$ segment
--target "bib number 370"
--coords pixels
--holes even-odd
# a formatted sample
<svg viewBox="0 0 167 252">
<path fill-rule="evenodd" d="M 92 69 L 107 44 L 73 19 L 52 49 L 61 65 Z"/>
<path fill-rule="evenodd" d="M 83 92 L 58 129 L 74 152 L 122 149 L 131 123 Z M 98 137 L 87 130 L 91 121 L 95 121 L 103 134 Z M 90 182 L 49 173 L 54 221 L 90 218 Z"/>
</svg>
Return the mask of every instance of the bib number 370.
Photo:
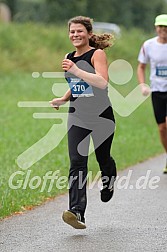
<svg viewBox="0 0 167 252">
<path fill-rule="evenodd" d="M 76 92 L 82 92 L 80 91 L 84 92 L 86 90 L 85 85 L 79 84 L 81 85 L 75 85 L 77 84 L 73 85 L 73 91 Z"/>
</svg>

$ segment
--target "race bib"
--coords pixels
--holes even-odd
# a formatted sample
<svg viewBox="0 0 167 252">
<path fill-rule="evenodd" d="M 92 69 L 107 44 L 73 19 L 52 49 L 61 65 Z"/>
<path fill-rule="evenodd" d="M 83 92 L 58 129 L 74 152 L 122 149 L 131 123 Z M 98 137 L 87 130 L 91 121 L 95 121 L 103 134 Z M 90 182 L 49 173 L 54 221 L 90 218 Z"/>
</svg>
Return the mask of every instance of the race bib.
<svg viewBox="0 0 167 252">
<path fill-rule="evenodd" d="M 156 66 L 156 76 L 163 77 L 167 77 L 167 66 Z"/>
<path fill-rule="evenodd" d="M 67 80 L 73 97 L 89 97 L 94 96 L 93 90 L 91 86 L 89 84 L 82 80 L 78 78 L 74 78 L 68 77 Z"/>
</svg>

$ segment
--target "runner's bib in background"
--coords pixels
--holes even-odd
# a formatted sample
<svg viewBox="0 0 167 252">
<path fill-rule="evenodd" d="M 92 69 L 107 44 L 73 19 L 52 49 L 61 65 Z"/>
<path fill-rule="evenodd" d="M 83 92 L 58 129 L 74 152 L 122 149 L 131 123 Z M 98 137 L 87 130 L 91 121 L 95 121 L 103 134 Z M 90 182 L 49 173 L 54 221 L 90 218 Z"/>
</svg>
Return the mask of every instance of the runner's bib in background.
<svg viewBox="0 0 167 252">
<path fill-rule="evenodd" d="M 156 66 L 156 76 L 163 77 L 167 77 L 167 66 Z"/>
<path fill-rule="evenodd" d="M 78 78 L 67 77 L 67 79 L 66 77 L 68 83 L 71 90 L 72 96 L 75 97 L 89 97 L 94 96 L 93 90 L 91 86 L 83 80 Z"/>
</svg>

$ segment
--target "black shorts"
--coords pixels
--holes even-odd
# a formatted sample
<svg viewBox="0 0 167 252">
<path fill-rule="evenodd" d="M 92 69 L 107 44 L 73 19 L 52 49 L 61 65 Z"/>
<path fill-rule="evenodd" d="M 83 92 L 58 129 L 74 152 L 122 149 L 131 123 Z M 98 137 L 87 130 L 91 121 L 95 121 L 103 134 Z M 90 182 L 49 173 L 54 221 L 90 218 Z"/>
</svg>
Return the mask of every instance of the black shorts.
<svg viewBox="0 0 167 252">
<path fill-rule="evenodd" d="M 167 113 L 167 92 L 152 92 L 152 101 L 154 113 L 157 124 L 160 124 L 165 122 L 166 121 Z"/>
</svg>

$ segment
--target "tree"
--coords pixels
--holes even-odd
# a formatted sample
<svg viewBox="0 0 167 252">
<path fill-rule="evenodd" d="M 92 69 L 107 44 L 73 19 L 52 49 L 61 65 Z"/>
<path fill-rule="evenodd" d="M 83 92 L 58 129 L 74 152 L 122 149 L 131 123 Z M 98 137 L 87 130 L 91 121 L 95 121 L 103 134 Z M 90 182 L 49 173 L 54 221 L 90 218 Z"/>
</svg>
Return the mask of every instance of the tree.
<svg viewBox="0 0 167 252">
<path fill-rule="evenodd" d="M 133 26 L 138 27 L 144 29 L 148 31 L 152 29 L 154 20 L 157 15 L 165 12 L 165 9 L 167 12 L 167 4 L 166 0 L 149 0 L 145 1 L 139 0 L 106 0 L 100 1 L 102 0 L 98 0 L 90 1 L 92 0 L 87 0 L 87 15 L 92 17 L 93 18 L 97 21 L 112 22 L 125 27 L 129 28 Z"/>
<path fill-rule="evenodd" d="M 46 0 L 46 2 L 48 6 L 48 22 L 64 22 L 71 18 L 71 17 L 79 15 L 84 15 L 86 14 L 86 10 L 87 0 L 82 0 L 78 1 L 74 0 L 67 1 L 69 0 Z"/>
<path fill-rule="evenodd" d="M 133 3 L 131 8 L 133 15 L 133 21 L 132 19 L 133 26 L 142 28 L 148 31 L 153 28 L 154 24 L 155 17 L 160 14 L 164 12 L 165 4 L 166 3 L 161 0 L 151 0 L 147 1 L 135 0 L 131 0 Z"/>
<path fill-rule="evenodd" d="M 0 0 L 6 3 L 10 8 L 14 17 L 17 17 L 17 21 L 26 21 L 31 20 L 31 21 L 59 23 L 67 22 L 68 19 L 74 16 L 81 15 L 88 16 L 94 19 L 94 21 L 108 22 L 115 23 L 121 26 L 125 26 L 126 28 L 137 27 L 144 29 L 148 31 L 153 28 L 154 18 L 159 14 L 167 12 L 167 0 L 102 0 L 69 0 L 28 0 Z"/>
</svg>

